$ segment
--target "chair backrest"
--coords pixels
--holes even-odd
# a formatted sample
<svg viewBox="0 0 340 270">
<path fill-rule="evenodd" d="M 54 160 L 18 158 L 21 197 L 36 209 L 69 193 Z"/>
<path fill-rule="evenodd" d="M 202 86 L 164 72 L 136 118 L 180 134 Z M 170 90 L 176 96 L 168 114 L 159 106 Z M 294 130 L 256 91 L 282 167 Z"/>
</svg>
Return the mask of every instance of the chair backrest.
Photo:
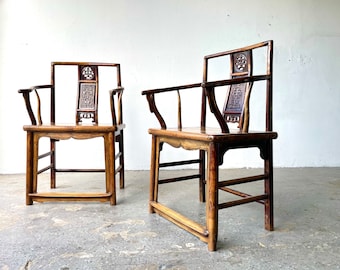
<svg viewBox="0 0 340 270">
<path fill-rule="evenodd" d="M 55 114 L 56 104 L 55 86 L 56 80 L 56 66 L 77 66 L 78 70 L 78 87 L 76 105 L 75 117 L 75 121 L 78 125 L 84 121 L 89 121 L 95 124 L 98 124 L 98 107 L 99 73 L 99 67 L 116 67 L 116 80 L 117 88 L 121 88 L 120 64 L 112 63 L 105 63 L 83 62 L 51 62 L 51 83 L 52 87 L 51 92 L 51 123 L 55 123 L 56 118 Z"/>
<path fill-rule="evenodd" d="M 272 130 L 272 68 L 273 46 L 273 41 L 267 41 L 242 48 L 205 56 L 204 61 L 204 69 L 203 80 L 205 85 L 209 87 L 208 72 L 208 61 L 214 58 L 225 57 L 229 57 L 230 67 L 230 79 L 239 79 L 239 83 L 228 83 L 228 80 L 218 82 L 214 84 L 209 85 L 213 87 L 227 85 L 228 89 L 224 105 L 220 112 L 215 112 L 213 107 L 212 111 L 217 118 L 223 131 L 228 131 L 228 125 L 223 125 L 222 120 L 226 122 L 238 123 L 239 129 L 246 132 L 249 126 L 249 106 L 251 90 L 254 82 L 260 80 L 266 80 L 266 130 L 268 131 Z M 264 47 L 267 47 L 265 54 L 259 61 L 263 62 L 261 66 L 265 66 L 264 72 L 260 75 L 253 76 L 254 64 L 253 55 L 255 50 L 259 50 Z M 207 93 L 203 94 L 201 124 L 205 127 L 206 99 Z"/>
</svg>

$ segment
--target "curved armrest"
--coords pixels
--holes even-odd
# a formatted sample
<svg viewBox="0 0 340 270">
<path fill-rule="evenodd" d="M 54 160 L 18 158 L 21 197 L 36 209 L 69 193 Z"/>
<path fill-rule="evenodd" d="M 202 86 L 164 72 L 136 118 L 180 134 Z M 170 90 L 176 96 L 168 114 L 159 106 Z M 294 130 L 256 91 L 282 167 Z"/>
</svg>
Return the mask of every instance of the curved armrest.
<svg viewBox="0 0 340 270">
<path fill-rule="evenodd" d="M 271 79 L 272 76 L 270 75 L 257 75 L 253 76 L 248 76 L 231 79 L 225 80 L 214 81 L 208 82 L 204 82 L 200 85 L 202 85 L 202 87 L 208 88 L 215 87 L 224 86 L 236 84 L 252 82 Z"/>
<path fill-rule="evenodd" d="M 149 108 L 151 113 L 154 113 L 160 124 L 162 129 L 166 129 L 167 128 L 164 119 L 157 108 L 154 95 L 160 93 L 175 91 L 177 91 L 178 95 L 178 125 L 180 129 L 181 127 L 181 101 L 180 97 L 179 90 L 191 89 L 194 88 L 201 87 L 201 83 L 197 83 L 193 84 L 183 85 L 178 86 L 163 88 L 154 89 L 146 90 L 142 91 L 142 95 L 146 95 L 149 104 Z"/>
<path fill-rule="evenodd" d="M 122 93 L 124 91 L 124 87 L 117 87 L 119 88 L 112 89 L 109 91 L 111 96 L 117 94 L 118 93 Z"/>
<path fill-rule="evenodd" d="M 229 129 L 227 124 L 217 104 L 215 96 L 215 87 L 225 86 L 244 83 L 252 83 L 256 81 L 267 80 L 271 80 L 272 76 L 270 75 L 258 75 L 254 76 L 248 76 L 225 80 L 214 81 L 199 83 L 162 88 L 147 90 L 142 91 L 142 95 L 146 95 L 149 105 L 150 112 L 154 113 L 160 124 L 163 129 L 166 129 L 166 124 L 156 105 L 155 98 L 155 94 L 167 92 L 176 91 L 194 88 L 201 87 L 204 89 L 205 94 L 208 99 L 210 109 L 216 118 L 220 126 L 221 130 L 225 133 L 229 133 Z M 180 97 L 178 93 L 179 100 L 178 103 L 178 126 L 181 127 L 181 106 Z"/>
<path fill-rule="evenodd" d="M 124 88 L 123 87 L 119 87 L 109 91 L 110 95 L 110 101 L 111 109 L 112 121 L 113 125 L 120 125 L 123 123 L 122 108 L 122 97 L 124 90 Z M 115 97 L 117 94 L 117 113 L 116 110 L 115 101 Z M 118 122 L 117 120 L 118 118 Z"/>
<path fill-rule="evenodd" d="M 188 89 L 192 88 L 201 87 L 201 83 L 194 83 L 196 84 L 192 84 L 176 86 L 171 87 L 161 88 L 146 90 L 142 91 L 142 95 L 145 95 L 159 93 L 168 92 L 178 90 Z"/>
<path fill-rule="evenodd" d="M 52 88 L 52 85 L 36 85 L 38 86 L 33 86 L 27 89 L 20 89 L 19 88 L 18 93 L 29 93 L 35 90 L 39 89 L 48 88 Z"/>
<path fill-rule="evenodd" d="M 39 89 L 43 89 L 48 88 L 50 89 L 54 86 L 52 85 L 36 85 L 38 86 L 33 86 L 29 88 L 25 89 L 19 89 L 18 92 L 19 93 L 23 94 L 23 97 L 25 101 L 27 111 L 33 126 L 37 124 L 37 121 L 32 109 L 32 107 L 30 101 L 30 94 L 33 90 L 36 94 L 38 103 L 38 110 L 37 108 L 38 115 L 37 115 L 39 122 L 39 124 L 42 124 L 41 115 L 40 103 L 40 99 L 39 95 L 37 91 Z"/>
</svg>

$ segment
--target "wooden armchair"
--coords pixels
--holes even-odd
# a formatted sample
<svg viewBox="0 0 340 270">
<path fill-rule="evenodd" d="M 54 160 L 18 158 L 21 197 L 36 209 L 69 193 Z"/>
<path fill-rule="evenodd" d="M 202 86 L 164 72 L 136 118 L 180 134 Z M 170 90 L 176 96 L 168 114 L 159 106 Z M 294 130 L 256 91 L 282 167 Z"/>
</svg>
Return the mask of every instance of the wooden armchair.
<svg viewBox="0 0 340 270">
<path fill-rule="evenodd" d="M 204 57 L 204 66 L 203 83 L 198 83 L 159 89 L 148 90 L 141 92 L 147 98 L 151 112 L 155 114 L 162 128 L 150 128 L 149 132 L 152 136 L 150 184 L 150 200 L 149 205 L 151 214 L 155 212 L 206 242 L 210 251 L 216 251 L 218 228 L 218 211 L 225 208 L 252 202 L 257 202 L 264 205 L 264 217 L 265 229 L 273 231 L 273 165 L 272 140 L 277 138 L 277 133 L 272 131 L 272 77 L 273 41 L 267 41 L 242 48 L 210 55 Z M 202 225 L 159 202 L 158 189 L 159 184 L 170 183 L 198 178 L 200 185 L 200 200 L 205 202 L 207 188 L 206 224 Z M 224 154 L 231 149 L 248 148 L 257 147 L 260 151 L 260 155 L 264 162 L 264 172 L 258 175 L 226 180 L 219 180 L 219 167 L 223 162 Z M 192 91 L 192 96 L 196 95 L 201 88 L 201 116 L 197 127 L 185 127 L 182 123 L 182 104 L 181 93 Z M 249 108 L 251 91 L 257 83 L 256 91 L 264 90 L 265 101 L 264 126 L 263 131 L 248 131 L 250 115 Z M 156 96 L 174 91 L 178 97 L 178 125 L 174 128 L 168 128 L 163 114 L 159 113 L 162 107 L 156 106 Z M 160 154 L 164 143 L 173 147 L 189 150 L 199 150 L 199 156 L 195 159 L 165 162 L 160 162 Z M 230 76 L 226 79 L 214 81 L 208 81 L 208 69 L 212 60 L 222 60 L 226 58 L 230 58 L 224 64 L 230 62 Z M 160 168 L 185 165 L 198 163 L 198 171 L 190 175 L 168 179 L 160 179 Z M 230 186 L 249 183 L 256 181 L 264 181 L 264 190 L 262 194 L 252 195 L 230 188 Z M 217 127 L 206 127 L 207 117 L 206 110 L 208 105 L 217 123 Z M 223 191 L 236 195 L 238 199 L 230 201 L 220 201 L 219 191 Z M 222 105 L 218 99 L 221 91 L 226 91 L 226 100 Z M 262 62 L 263 71 L 258 75 L 253 75 L 254 68 L 260 67 Z M 228 125 L 236 125 L 235 129 L 231 129 Z M 193 106 L 192 100 L 189 106 Z M 252 56 L 256 53 L 256 58 Z"/>
<path fill-rule="evenodd" d="M 27 132 L 26 194 L 26 204 L 31 205 L 35 201 L 43 202 L 60 200 L 65 201 L 110 201 L 111 206 L 116 204 L 115 176 L 119 173 L 120 183 L 120 188 L 124 188 L 124 157 L 123 132 L 124 126 L 122 112 L 122 100 L 123 88 L 121 84 L 120 64 L 104 63 L 64 62 L 51 62 L 51 84 L 35 86 L 17 91 L 23 95 L 32 125 L 26 125 L 22 128 Z M 57 141 L 72 139 L 89 139 L 103 137 L 105 153 L 105 169 L 61 169 L 56 166 Z M 56 172 L 105 172 L 106 191 L 102 193 L 95 192 L 91 193 L 76 192 L 72 193 L 52 192 L 38 192 L 38 174 L 50 170 L 50 185 L 52 189 L 56 188 Z M 75 118 L 72 124 L 58 124 L 56 113 L 66 111 L 67 92 L 63 92 L 64 98 L 57 106 L 56 92 L 65 90 L 56 84 L 66 81 L 73 76 L 77 84 L 78 91 L 69 92 L 71 98 L 73 92 L 76 99 L 76 107 L 74 111 Z M 108 113 L 111 123 L 105 124 L 98 124 L 99 75 L 103 70 L 110 79 L 112 90 L 110 89 L 107 103 L 111 108 Z M 44 137 L 49 138 L 50 151 L 44 153 L 39 153 L 39 140 Z M 48 123 L 43 122 L 43 110 L 48 104 L 42 102 L 42 96 L 46 97 L 46 93 L 50 103 L 49 119 Z M 38 169 L 38 160 L 49 158 L 48 166 Z M 33 100 L 37 106 L 36 112 L 32 110 Z M 32 94 L 37 99 L 32 99 Z M 87 156 L 87 160 L 93 157 Z M 66 73 L 62 69 L 67 69 Z M 118 144 L 117 150 L 115 144 Z"/>
</svg>

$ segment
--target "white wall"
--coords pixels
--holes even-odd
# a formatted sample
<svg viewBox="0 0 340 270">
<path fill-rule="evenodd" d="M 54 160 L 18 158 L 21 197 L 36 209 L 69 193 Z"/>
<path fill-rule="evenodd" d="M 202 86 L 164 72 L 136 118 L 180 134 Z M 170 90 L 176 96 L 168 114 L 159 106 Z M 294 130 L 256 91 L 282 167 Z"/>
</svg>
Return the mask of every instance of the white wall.
<svg viewBox="0 0 340 270">
<path fill-rule="evenodd" d="M 126 169 L 149 169 L 150 137 L 147 132 L 148 127 L 157 126 L 154 116 L 149 113 L 146 99 L 140 93 L 145 89 L 200 81 L 202 77 L 202 59 L 204 55 L 270 39 L 275 41 L 274 62 L 274 128 L 280 134 L 274 145 L 275 167 L 313 166 L 340 166 L 340 147 L 337 140 L 340 133 L 340 115 L 338 111 L 340 103 L 339 84 L 336 79 L 339 75 L 340 65 L 339 51 L 340 45 L 340 2 L 336 0 L 290 0 L 280 1 L 258 0 L 231 1 L 219 0 L 174 0 L 170 1 L 148 0 L 100 0 L 96 1 L 82 0 L 0 0 L 0 173 L 20 173 L 25 171 L 25 134 L 21 126 L 29 122 L 22 97 L 17 93 L 17 89 L 37 84 L 49 83 L 50 61 L 101 61 L 121 63 L 123 85 L 126 89 L 124 115 L 127 126 L 125 135 L 126 143 Z M 239 154 L 228 163 L 234 167 L 246 166 L 244 160 L 250 161 L 248 165 L 255 167 L 260 164 L 247 154 Z"/>
</svg>

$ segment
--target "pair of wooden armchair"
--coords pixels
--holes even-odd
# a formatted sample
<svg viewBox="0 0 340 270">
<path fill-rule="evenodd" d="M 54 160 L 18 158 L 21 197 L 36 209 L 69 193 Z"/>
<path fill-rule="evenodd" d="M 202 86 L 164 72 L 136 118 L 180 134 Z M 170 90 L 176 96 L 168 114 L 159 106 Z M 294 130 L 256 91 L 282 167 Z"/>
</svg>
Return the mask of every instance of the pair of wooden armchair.
<svg viewBox="0 0 340 270">
<path fill-rule="evenodd" d="M 157 213 L 206 242 L 210 251 L 216 250 L 218 226 L 218 211 L 225 208 L 252 202 L 264 204 L 265 226 L 266 230 L 273 230 L 273 164 L 272 141 L 277 137 L 277 133 L 272 131 L 272 91 L 273 41 L 267 41 L 238 49 L 209 55 L 204 58 L 203 82 L 185 85 L 143 91 L 149 104 L 150 111 L 156 115 L 161 127 L 148 129 L 152 139 L 150 178 L 150 196 L 149 207 L 151 213 Z M 54 62 L 52 66 L 52 77 L 51 84 L 18 90 L 23 94 L 32 125 L 24 126 L 27 136 L 27 144 L 26 203 L 31 205 L 33 201 L 64 200 L 95 200 L 104 201 L 109 200 L 112 205 L 116 204 L 115 174 L 120 172 L 120 187 L 124 188 L 124 161 L 122 105 L 122 92 L 119 64 Z M 56 141 L 72 138 L 79 139 L 88 139 L 103 136 L 105 152 L 105 170 L 82 170 L 70 169 L 64 170 L 56 168 Z M 37 174 L 51 169 L 51 187 L 55 188 L 55 172 L 88 171 L 106 171 L 106 193 L 37 193 Z M 202 225 L 174 210 L 159 201 L 159 185 L 182 181 L 198 178 L 199 186 L 200 202 L 206 202 L 206 224 Z M 57 125 L 55 113 L 55 94 L 56 84 L 55 75 L 57 66 L 76 66 L 78 70 L 78 93 L 75 122 L 73 125 Z M 261 158 L 265 161 L 263 173 L 257 175 L 228 180 L 219 180 L 219 166 L 223 164 L 223 156 L 229 149 L 259 148 Z M 98 79 L 99 69 L 105 67 L 116 68 L 117 85 L 110 93 L 112 123 L 108 125 L 98 125 Z M 250 119 L 251 92 L 264 92 L 264 126 L 261 131 L 249 131 Z M 182 93 L 191 91 L 192 97 L 200 96 L 197 126 L 189 127 L 182 123 Z M 167 98 L 165 107 L 156 105 L 156 96 L 175 93 L 177 101 L 177 124 L 175 128 L 169 128 L 161 111 L 171 106 Z M 164 144 L 187 150 L 198 150 L 198 158 L 161 162 L 160 155 Z M 198 166 L 198 172 L 180 177 L 160 179 L 160 169 L 186 165 L 194 166 Z M 46 125 L 41 121 L 39 90 L 50 89 L 50 123 Z M 229 187 L 259 181 L 264 181 L 264 192 L 255 196 Z M 228 79 L 223 72 L 223 79 L 217 80 L 210 79 L 212 67 L 215 60 L 223 65 L 216 70 L 222 70 L 228 65 L 230 69 Z M 41 137 L 48 137 L 50 141 L 50 152 L 39 155 L 38 143 Z M 220 190 L 240 197 L 238 199 L 220 203 L 219 196 Z M 29 96 L 34 91 L 38 96 L 38 114 L 34 115 Z M 50 165 L 43 169 L 38 170 L 38 160 L 45 157 L 50 157 Z M 212 113 L 215 127 L 207 127 L 208 106 Z M 196 114 L 192 112 L 193 98 L 189 100 L 190 121 Z M 226 92 L 225 102 L 220 102 L 221 92 Z M 229 127 L 229 123 L 237 126 L 234 130 Z M 120 162 L 118 167 L 114 162 L 117 158 Z M 117 154 L 115 143 L 119 143 Z"/>
</svg>

